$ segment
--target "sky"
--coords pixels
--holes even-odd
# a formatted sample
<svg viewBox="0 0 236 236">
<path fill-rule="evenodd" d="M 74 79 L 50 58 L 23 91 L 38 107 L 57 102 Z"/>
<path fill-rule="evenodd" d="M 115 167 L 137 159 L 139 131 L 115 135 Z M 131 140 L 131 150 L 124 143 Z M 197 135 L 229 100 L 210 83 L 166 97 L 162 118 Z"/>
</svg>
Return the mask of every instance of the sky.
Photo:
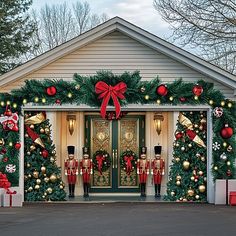
<svg viewBox="0 0 236 236">
<path fill-rule="evenodd" d="M 166 22 L 162 20 L 160 16 L 153 6 L 153 0 L 86 0 L 90 4 L 91 10 L 94 13 L 100 14 L 105 13 L 111 18 L 115 16 L 118 16 L 156 35 L 164 39 L 168 38 L 171 33 L 169 26 Z M 78 0 L 33 0 L 32 8 L 38 10 L 46 4 L 50 5 L 63 3 L 66 1 L 70 6 Z"/>
</svg>

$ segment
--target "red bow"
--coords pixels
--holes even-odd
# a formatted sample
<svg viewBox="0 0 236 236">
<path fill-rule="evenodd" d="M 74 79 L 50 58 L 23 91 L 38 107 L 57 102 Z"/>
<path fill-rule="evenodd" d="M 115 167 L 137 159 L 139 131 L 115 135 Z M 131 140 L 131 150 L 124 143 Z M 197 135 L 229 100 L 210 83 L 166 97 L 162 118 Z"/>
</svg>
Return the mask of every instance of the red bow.
<svg viewBox="0 0 236 236">
<path fill-rule="evenodd" d="M 127 175 L 130 175 L 130 173 L 132 170 L 132 165 L 131 161 L 134 159 L 133 156 L 125 156 L 124 159 L 126 163 L 126 171 Z"/>
<path fill-rule="evenodd" d="M 97 154 L 96 159 L 98 166 L 98 170 L 102 176 L 102 168 L 103 162 L 105 159 L 106 158 L 102 155 L 98 155 Z"/>
<path fill-rule="evenodd" d="M 99 81 L 95 86 L 95 92 L 100 95 L 98 97 L 99 99 L 103 99 L 100 112 L 103 119 L 106 115 L 106 108 L 110 99 L 111 96 L 116 110 L 116 118 L 118 118 L 120 114 L 121 108 L 120 109 L 120 104 L 118 100 L 118 98 L 123 99 L 125 99 L 125 97 L 123 94 L 126 92 L 127 86 L 124 82 L 121 82 L 114 86 L 108 85 L 104 82 L 103 81 Z"/>
</svg>

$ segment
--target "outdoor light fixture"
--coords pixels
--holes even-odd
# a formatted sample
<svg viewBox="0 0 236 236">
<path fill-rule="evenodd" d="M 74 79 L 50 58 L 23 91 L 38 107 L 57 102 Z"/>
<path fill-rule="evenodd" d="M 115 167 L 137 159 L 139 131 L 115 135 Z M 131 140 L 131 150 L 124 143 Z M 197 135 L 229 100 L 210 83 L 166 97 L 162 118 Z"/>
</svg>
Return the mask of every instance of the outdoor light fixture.
<svg viewBox="0 0 236 236">
<path fill-rule="evenodd" d="M 160 113 L 155 113 L 154 116 L 154 126 L 156 131 L 159 136 L 161 132 L 161 123 L 164 119 L 163 115 Z"/>
<path fill-rule="evenodd" d="M 68 127 L 70 135 L 72 135 L 74 131 L 76 118 L 76 115 L 70 114 L 67 115 Z"/>
</svg>

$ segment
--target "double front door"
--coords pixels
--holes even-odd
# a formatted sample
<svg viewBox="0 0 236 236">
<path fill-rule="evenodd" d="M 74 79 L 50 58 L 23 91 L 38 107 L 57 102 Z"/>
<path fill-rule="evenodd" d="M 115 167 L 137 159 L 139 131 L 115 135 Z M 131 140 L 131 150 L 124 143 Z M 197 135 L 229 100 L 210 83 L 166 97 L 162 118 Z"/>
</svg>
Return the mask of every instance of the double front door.
<svg viewBox="0 0 236 236">
<path fill-rule="evenodd" d="M 93 115 L 87 115 L 85 118 L 85 145 L 90 147 L 91 158 L 94 158 L 97 167 L 96 157 L 95 153 L 98 151 L 102 151 L 107 152 L 110 159 L 110 168 L 102 168 L 103 171 L 94 170 L 91 186 L 91 192 L 138 192 L 139 188 L 138 177 L 136 171 L 136 163 L 132 161 L 132 171 L 128 173 L 121 158 L 121 155 L 128 150 L 130 152 L 135 153 L 138 158 L 139 156 L 139 147 L 145 145 L 145 115 L 127 115 L 119 120 L 107 120 L 103 119 L 99 116 Z M 107 165 L 106 160 L 103 160 L 103 165 Z"/>
</svg>

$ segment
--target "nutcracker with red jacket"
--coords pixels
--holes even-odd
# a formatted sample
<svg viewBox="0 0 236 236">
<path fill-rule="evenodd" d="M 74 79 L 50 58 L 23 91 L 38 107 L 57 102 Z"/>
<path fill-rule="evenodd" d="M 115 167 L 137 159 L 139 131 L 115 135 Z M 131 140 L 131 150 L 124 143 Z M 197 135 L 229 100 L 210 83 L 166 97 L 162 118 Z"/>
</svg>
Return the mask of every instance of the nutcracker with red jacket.
<svg viewBox="0 0 236 236">
<path fill-rule="evenodd" d="M 161 186 L 162 176 L 164 175 L 165 167 L 165 163 L 163 159 L 161 158 L 161 154 L 162 146 L 154 146 L 155 156 L 151 163 L 151 173 L 153 176 L 153 180 L 155 187 L 155 197 L 160 197 Z"/>
<path fill-rule="evenodd" d="M 145 147 L 141 147 L 140 154 L 140 159 L 137 160 L 137 173 L 139 177 L 140 189 L 141 193 L 141 197 L 146 197 L 146 186 L 147 178 L 149 174 L 149 170 L 150 164 L 149 160 L 147 160 L 147 154 L 146 156 L 147 148 Z"/>
<path fill-rule="evenodd" d="M 67 147 L 68 153 L 68 157 L 65 161 L 65 175 L 67 176 L 69 188 L 69 197 L 74 197 L 75 186 L 78 173 L 78 168 L 79 168 L 78 164 L 78 160 L 76 159 L 74 155 L 75 151 L 75 147 L 73 146 L 69 146 Z"/>
<path fill-rule="evenodd" d="M 83 157 L 81 161 L 80 162 L 80 174 L 82 175 L 83 181 L 84 193 L 84 197 L 89 197 L 89 189 L 90 185 L 91 175 L 93 172 L 93 166 L 92 161 L 89 157 L 89 151 L 87 147 L 83 147 Z"/>
</svg>

